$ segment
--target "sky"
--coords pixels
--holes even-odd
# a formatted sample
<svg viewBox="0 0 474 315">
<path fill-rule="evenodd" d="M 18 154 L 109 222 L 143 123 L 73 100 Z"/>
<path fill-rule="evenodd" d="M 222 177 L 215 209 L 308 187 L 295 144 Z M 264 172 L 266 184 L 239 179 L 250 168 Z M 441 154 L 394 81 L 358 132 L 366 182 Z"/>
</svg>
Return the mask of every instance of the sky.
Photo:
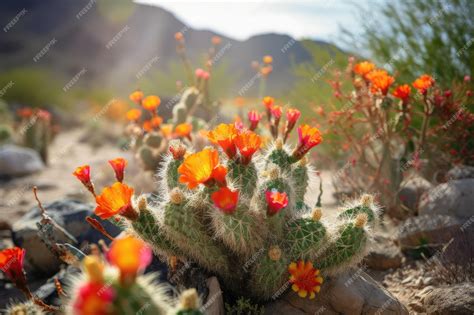
<svg viewBox="0 0 474 315">
<path fill-rule="evenodd" d="M 360 25 L 354 12 L 356 8 L 354 3 L 365 7 L 381 3 L 386 0 L 267 0 L 241 1 L 217 0 L 209 1 L 191 0 L 185 1 L 167 0 L 163 1 L 157 0 L 136 0 L 136 2 L 158 5 L 172 12 L 185 23 L 194 28 L 201 29 L 209 29 L 233 38 L 243 40 L 257 34 L 272 32 L 290 35 L 298 39 L 309 38 L 322 40 L 337 43 L 341 26 L 351 29 L 357 29 Z"/>
</svg>

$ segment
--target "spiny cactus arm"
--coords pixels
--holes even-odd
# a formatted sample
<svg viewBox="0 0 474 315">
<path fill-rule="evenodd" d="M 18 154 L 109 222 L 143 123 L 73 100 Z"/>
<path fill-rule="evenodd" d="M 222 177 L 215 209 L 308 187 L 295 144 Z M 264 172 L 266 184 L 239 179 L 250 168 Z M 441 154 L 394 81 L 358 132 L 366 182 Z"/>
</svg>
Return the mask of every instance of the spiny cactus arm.
<svg viewBox="0 0 474 315">
<path fill-rule="evenodd" d="M 180 302 L 178 307 L 176 311 L 169 313 L 175 315 L 204 315 L 204 313 L 200 311 L 200 303 L 198 295 L 196 289 L 189 289 L 182 292 L 180 296 Z"/>
<path fill-rule="evenodd" d="M 179 183 L 179 178 L 178 167 L 182 164 L 184 156 L 186 153 L 186 148 L 183 143 L 179 140 L 172 140 L 169 144 L 169 150 L 170 154 L 164 155 L 161 168 L 158 173 L 160 180 L 159 184 L 161 191 L 165 194 L 169 194 L 175 187 L 184 188 L 183 184 Z"/>
<path fill-rule="evenodd" d="M 311 218 L 298 218 L 289 222 L 286 226 L 286 231 L 285 235 L 289 258 L 293 261 L 301 259 L 304 260 L 316 260 L 321 249 L 328 241 L 327 230 L 320 220 L 322 214 L 321 209 L 314 209 Z"/>
<path fill-rule="evenodd" d="M 377 218 L 378 207 L 374 204 L 374 200 L 373 196 L 368 194 L 364 194 L 357 203 L 349 205 L 338 215 L 338 219 L 352 219 L 352 220 L 356 218 L 358 214 L 363 213 L 367 215 L 369 225 L 370 225 L 372 228 L 377 221 L 378 217 Z"/>
<path fill-rule="evenodd" d="M 257 184 L 258 176 L 257 169 L 253 161 L 246 165 L 244 165 L 234 160 L 228 160 L 227 165 L 228 173 L 228 177 L 234 184 L 239 190 L 243 197 L 250 200 L 253 196 Z"/>
<path fill-rule="evenodd" d="M 158 253 L 165 256 L 170 256 L 174 255 L 179 256 L 183 256 L 183 254 L 173 243 L 169 241 L 159 223 L 158 218 L 154 214 L 152 209 L 147 204 L 143 196 L 139 201 L 138 204 L 139 211 L 137 219 L 131 222 L 130 226 L 135 233 L 147 243 Z"/>
<path fill-rule="evenodd" d="M 254 267 L 251 272 L 251 276 L 249 285 L 251 289 L 251 293 L 258 299 L 269 299 L 278 296 L 284 292 L 290 285 L 288 281 L 288 266 L 290 261 L 278 245 L 272 245 L 267 247 L 263 254 L 258 257 Z"/>
<path fill-rule="evenodd" d="M 339 230 L 338 235 L 334 241 L 330 243 L 322 258 L 316 261 L 315 264 L 325 273 L 331 274 L 348 267 L 357 264 L 363 257 L 366 251 L 368 240 L 368 236 L 364 227 L 367 222 L 367 214 L 362 213 L 357 215 L 355 220 L 344 223 Z"/>
<path fill-rule="evenodd" d="M 268 163 L 273 163 L 277 165 L 284 171 L 289 171 L 291 167 L 291 163 L 293 163 L 291 156 L 290 156 L 285 148 L 281 139 L 277 139 L 274 144 L 274 147 L 270 150 L 266 159 L 268 166 Z"/>
<path fill-rule="evenodd" d="M 267 233 L 267 227 L 262 215 L 253 211 L 248 211 L 248 205 L 242 202 L 241 201 L 233 213 L 225 213 L 216 207 L 214 207 L 214 211 L 211 211 L 213 229 L 219 239 L 233 252 L 245 259 L 249 257 L 263 246 L 265 237 Z"/>
<path fill-rule="evenodd" d="M 305 156 L 295 165 L 291 173 L 291 178 L 294 184 L 296 209 L 299 212 L 304 212 L 306 209 L 305 200 L 304 200 L 308 185 L 309 181 L 308 169 L 307 164 L 307 160 Z"/>
<path fill-rule="evenodd" d="M 189 203 L 183 193 L 177 187 L 170 193 L 170 201 L 164 206 L 164 215 L 163 226 L 167 238 L 176 245 L 185 256 L 195 261 L 208 270 L 221 274 L 225 274 L 228 270 L 228 265 L 227 257 L 223 251 L 208 234 L 205 228 L 197 217 L 192 203 Z"/>
<path fill-rule="evenodd" d="M 199 102 L 200 95 L 199 90 L 194 87 L 190 87 L 185 90 L 182 95 L 181 99 L 178 104 L 175 105 L 173 109 L 173 117 L 171 121 L 174 126 L 186 122 L 188 118 L 192 113 L 194 109 Z"/>
</svg>

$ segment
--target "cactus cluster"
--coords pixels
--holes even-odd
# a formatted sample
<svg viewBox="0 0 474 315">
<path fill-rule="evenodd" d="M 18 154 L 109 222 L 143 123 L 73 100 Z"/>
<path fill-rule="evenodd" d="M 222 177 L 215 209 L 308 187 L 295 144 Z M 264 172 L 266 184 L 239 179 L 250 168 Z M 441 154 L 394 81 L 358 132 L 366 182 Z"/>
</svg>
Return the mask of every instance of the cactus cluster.
<svg viewBox="0 0 474 315">
<path fill-rule="evenodd" d="M 159 101 L 155 107 L 147 107 L 151 115 L 151 120 L 145 120 L 141 126 L 139 123 L 140 116 L 131 117 L 130 122 L 126 129 L 126 134 L 129 139 L 129 144 L 143 166 L 145 170 L 156 171 L 162 160 L 162 155 L 167 149 L 170 138 L 181 138 L 188 142 L 192 142 L 191 131 L 206 127 L 204 120 L 196 118 L 191 114 L 199 107 L 203 107 L 205 103 L 205 93 L 201 90 L 195 87 L 184 88 L 177 104 L 173 105 L 172 116 L 167 122 L 167 124 L 162 124 L 162 119 L 156 112 L 159 105 Z M 143 99 L 143 93 L 140 91 L 136 91 L 129 96 L 135 102 L 144 107 L 143 103 L 147 98 Z M 129 112 L 133 113 L 137 109 L 133 109 Z"/>
<path fill-rule="evenodd" d="M 169 152 L 164 158 L 160 172 L 159 191 L 160 198 L 155 202 L 148 204 L 144 196 L 132 198 L 133 189 L 120 182 L 104 189 L 103 193 L 96 198 L 100 210 L 95 213 L 104 219 L 109 219 L 127 228 L 128 232 L 139 237 L 149 244 L 157 254 L 186 261 L 192 261 L 221 278 L 226 288 L 239 294 L 261 299 L 269 299 L 283 290 L 291 283 L 293 288 L 300 296 L 314 298 L 323 280 L 322 276 L 332 275 L 361 261 L 370 238 L 367 225 L 373 225 L 377 217 L 377 208 L 371 196 L 366 195 L 343 209 L 333 227 L 321 220 L 323 210 L 313 207 L 314 202 L 310 192 L 315 175 L 305 155 L 313 147 L 321 142 L 322 138 L 318 129 L 305 125 L 298 127 L 299 141 L 294 149 L 285 144 L 276 127 L 275 140 L 262 149 L 262 137 L 250 130 L 233 124 L 221 124 L 207 134 L 209 140 L 221 149 L 207 147 L 198 152 L 193 153 L 182 143 L 177 140 L 170 143 Z M 285 133 L 289 133 L 299 115 L 289 115 Z M 106 199 L 122 200 L 112 206 Z M 278 114 L 278 109 L 272 108 L 272 115 Z M 275 124 L 275 118 L 270 116 L 270 123 Z"/>
<path fill-rule="evenodd" d="M 180 301 L 174 301 L 167 293 L 168 288 L 163 284 L 157 285 L 157 274 L 149 274 L 143 275 L 139 272 L 151 261 L 151 251 L 143 245 L 142 241 L 132 237 L 126 237 L 114 241 L 111 247 L 107 252 L 107 263 L 101 255 L 93 254 L 83 259 L 83 272 L 77 277 L 71 280 L 71 285 L 67 291 L 69 297 L 66 302 L 66 314 L 127 314 L 172 315 L 190 314 L 199 315 L 200 302 L 195 288 L 181 292 Z"/>
</svg>

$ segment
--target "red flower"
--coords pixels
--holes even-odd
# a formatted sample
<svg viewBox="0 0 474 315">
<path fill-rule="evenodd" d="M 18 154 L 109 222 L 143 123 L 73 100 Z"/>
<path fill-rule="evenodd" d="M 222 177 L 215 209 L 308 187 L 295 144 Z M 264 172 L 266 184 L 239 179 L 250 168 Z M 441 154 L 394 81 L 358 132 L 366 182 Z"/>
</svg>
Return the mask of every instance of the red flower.
<svg viewBox="0 0 474 315">
<path fill-rule="evenodd" d="M 73 173 L 74 176 L 79 179 L 84 186 L 95 196 L 95 192 L 94 187 L 91 181 L 90 174 L 90 166 L 88 165 L 83 165 L 85 166 L 80 166 L 76 168 L 76 169 Z"/>
<path fill-rule="evenodd" d="M 217 208 L 218 207 L 224 214 L 231 214 L 234 212 L 238 202 L 239 192 L 230 190 L 228 187 L 221 187 L 219 190 L 211 194 L 211 198 Z"/>
<path fill-rule="evenodd" d="M 406 84 L 398 86 L 393 92 L 392 95 L 395 97 L 400 99 L 404 102 L 405 102 L 409 99 L 411 90 L 410 86 L 407 84 Z"/>
<path fill-rule="evenodd" d="M 275 120 L 279 120 L 281 118 L 282 112 L 282 107 L 280 106 L 273 106 L 270 108 L 271 114 Z"/>
<path fill-rule="evenodd" d="M 286 192 L 281 193 L 275 190 L 271 190 L 273 191 L 266 191 L 265 196 L 266 196 L 267 206 L 267 214 L 270 216 L 277 214 L 281 209 L 285 208 L 288 204 L 288 197 L 286 193 Z"/>
<path fill-rule="evenodd" d="M 259 135 L 251 131 L 243 131 L 238 134 L 234 141 L 234 143 L 239 150 L 241 157 L 241 162 L 245 165 L 249 163 L 254 153 L 260 148 L 261 144 L 261 139 Z"/>
<path fill-rule="evenodd" d="M 250 125 L 249 130 L 254 130 L 257 128 L 258 124 L 262 117 L 262 114 L 261 114 L 255 110 L 253 110 L 248 112 L 248 118 L 250 122 Z"/>
<path fill-rule="evenodd" d="M 289 108 L 286 113 L 286 118 L 287 116 L 288 123 L 294 126 L 294 125 L 301 115 L 301 112 L 298 110 L 293 108 Z"/>
<path fill-rule="evenodd" d="M 323 283 L 323 279 L 320 275 L 320 271 L 317 269 L 315 269 L 310 261 L 304 262 L 306 261 L 299 260 L 297 263 L 293 262 L 289 265 L 288 270 L 290 274 L 290 283 L 292 283 L 292 290 L 298 293 L 301 298 L 305 298 L 309 295 L 309 299 L 315 299 L 315 293 L 319 293 L 321 284 Z"/>
<path fill-rule="evenodd" d="M 127 161 L 123 158 L 116 158 L 112 160 L 109 160 L 109 164 L 111 165 L 114 170 L 117 181 L 121 183 L 123 182 L 124 174 L 125 167 L 127 166 Z"/>
<path fill-rule="evenodd" d="M 86 283 L 79 288 L 76 298 L 73 305 L 74 314 L 83 315 L 108 315 L 113 314 L 113 301 L 115 297 L 115 292 L 113 288 L 104 284 L 100 283 Z"/>
<path fill-rule="evenodd" d="M 6 277 L 15 284 L 15 286 L 22 290 L 26 288 L 26 278 L 25 274 L 23 270 L 23 264 L 25 253 L 25 249 L 17 247 L 5 249 L 0 252 L 0 269 L 4 272 Z"/>
</svg>

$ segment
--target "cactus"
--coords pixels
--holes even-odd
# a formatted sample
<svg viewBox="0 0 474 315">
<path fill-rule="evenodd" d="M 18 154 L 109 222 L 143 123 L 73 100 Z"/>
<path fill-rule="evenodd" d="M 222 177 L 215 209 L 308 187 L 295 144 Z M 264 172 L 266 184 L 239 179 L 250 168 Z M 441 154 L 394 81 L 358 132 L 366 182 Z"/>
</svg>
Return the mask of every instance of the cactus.
<svg viewBox="0 0 474 315">
<path fill-rule="evenodd" d="M 322 281 L 322 276 L 333 275 L 347 267 L 358 263 L 362 259 L 370 239 L 366 223 L 373 226 L 377 218 L 378 209 L 371 196 L 365 195 L 359 200 L 346 205 L 339 216 L 335 227 L 329 227 L 326 221 L 321 219 L 323 212 L 320 208 L 310 210 L 316 196 L 307 196 L 308 186 L 315 175 L 304 154 L 323 140 L 318 129 L 303 125 L 297 129 L 301 139 L 293 149 L 278 138 L 258 154 L 261 144 L 259 136 L 250 130 L 238 129 L 231 125 L 220 125 L 208 133 L 208 139 L 223 151 L 208 147 L 196 153 L 186 153 L 186 147 L 182 144 L 173 143 L 163 162 L 158 189 L 163 197 L 152 205 L 133 205 L 139 219 L 118 213 L 129 223 L 130 230 L 141 237 L 157 251 L 186 261 L 190 260 L 221 278 L 226 288 L 238 294 L 265 300 L 269 299 L 290 286 L 303 297 L 314 298 Z M 297 282 L 299 276 L 303 278 L 310 274 L 315 282 L 308 288 Z"/>
<path fill-rule="evenodd" d="M 45 314 L 41 308 L 37 305 L 31 301 L 29 301 L 22 303 L 14 304 L 10 306 L 5 310 L 5 314 L 8 315 L 41 315 Z"/>
<path fill-rule="evenodd" d="M 48 150 L 53 134 L 51 120 L 51 114 L 45 110 L 39 109 L 33 112 L 30 110 L 27 115 L 23 115 L 19 128 L 19 133 L 22 137 L 21 141 L 24 146 L 31 148 L 38 152 L 44 163 L 47 163 L 48 159 Z"/>
<path fill-rule="evenodd" d="M 178 306 L 166 293 L 168 288 L 163 284 L 157 284 L 157 274 L 142 275 L 142 271 L 151 260 L 151 254 L 149 248 L 141 241 L 132 237 L 126 237 L 114 241 L 107 254 L 108 264 L 104 261 L 100 254 L 91 255 L 84 258 L 83 263 L 83 272 L 71 281 L 71 286 L 67 289 L 68 297 L 66 304 L 66 314 L 141 314 L 148 315 L 185 314 L 202 314 L 199 310 L 199 301 L 196 291 L 192 289 L 183 292 L 181 296 L 181 302 Z M 132 256 L 127 258 L 128 254 Z"/>
</svg>

